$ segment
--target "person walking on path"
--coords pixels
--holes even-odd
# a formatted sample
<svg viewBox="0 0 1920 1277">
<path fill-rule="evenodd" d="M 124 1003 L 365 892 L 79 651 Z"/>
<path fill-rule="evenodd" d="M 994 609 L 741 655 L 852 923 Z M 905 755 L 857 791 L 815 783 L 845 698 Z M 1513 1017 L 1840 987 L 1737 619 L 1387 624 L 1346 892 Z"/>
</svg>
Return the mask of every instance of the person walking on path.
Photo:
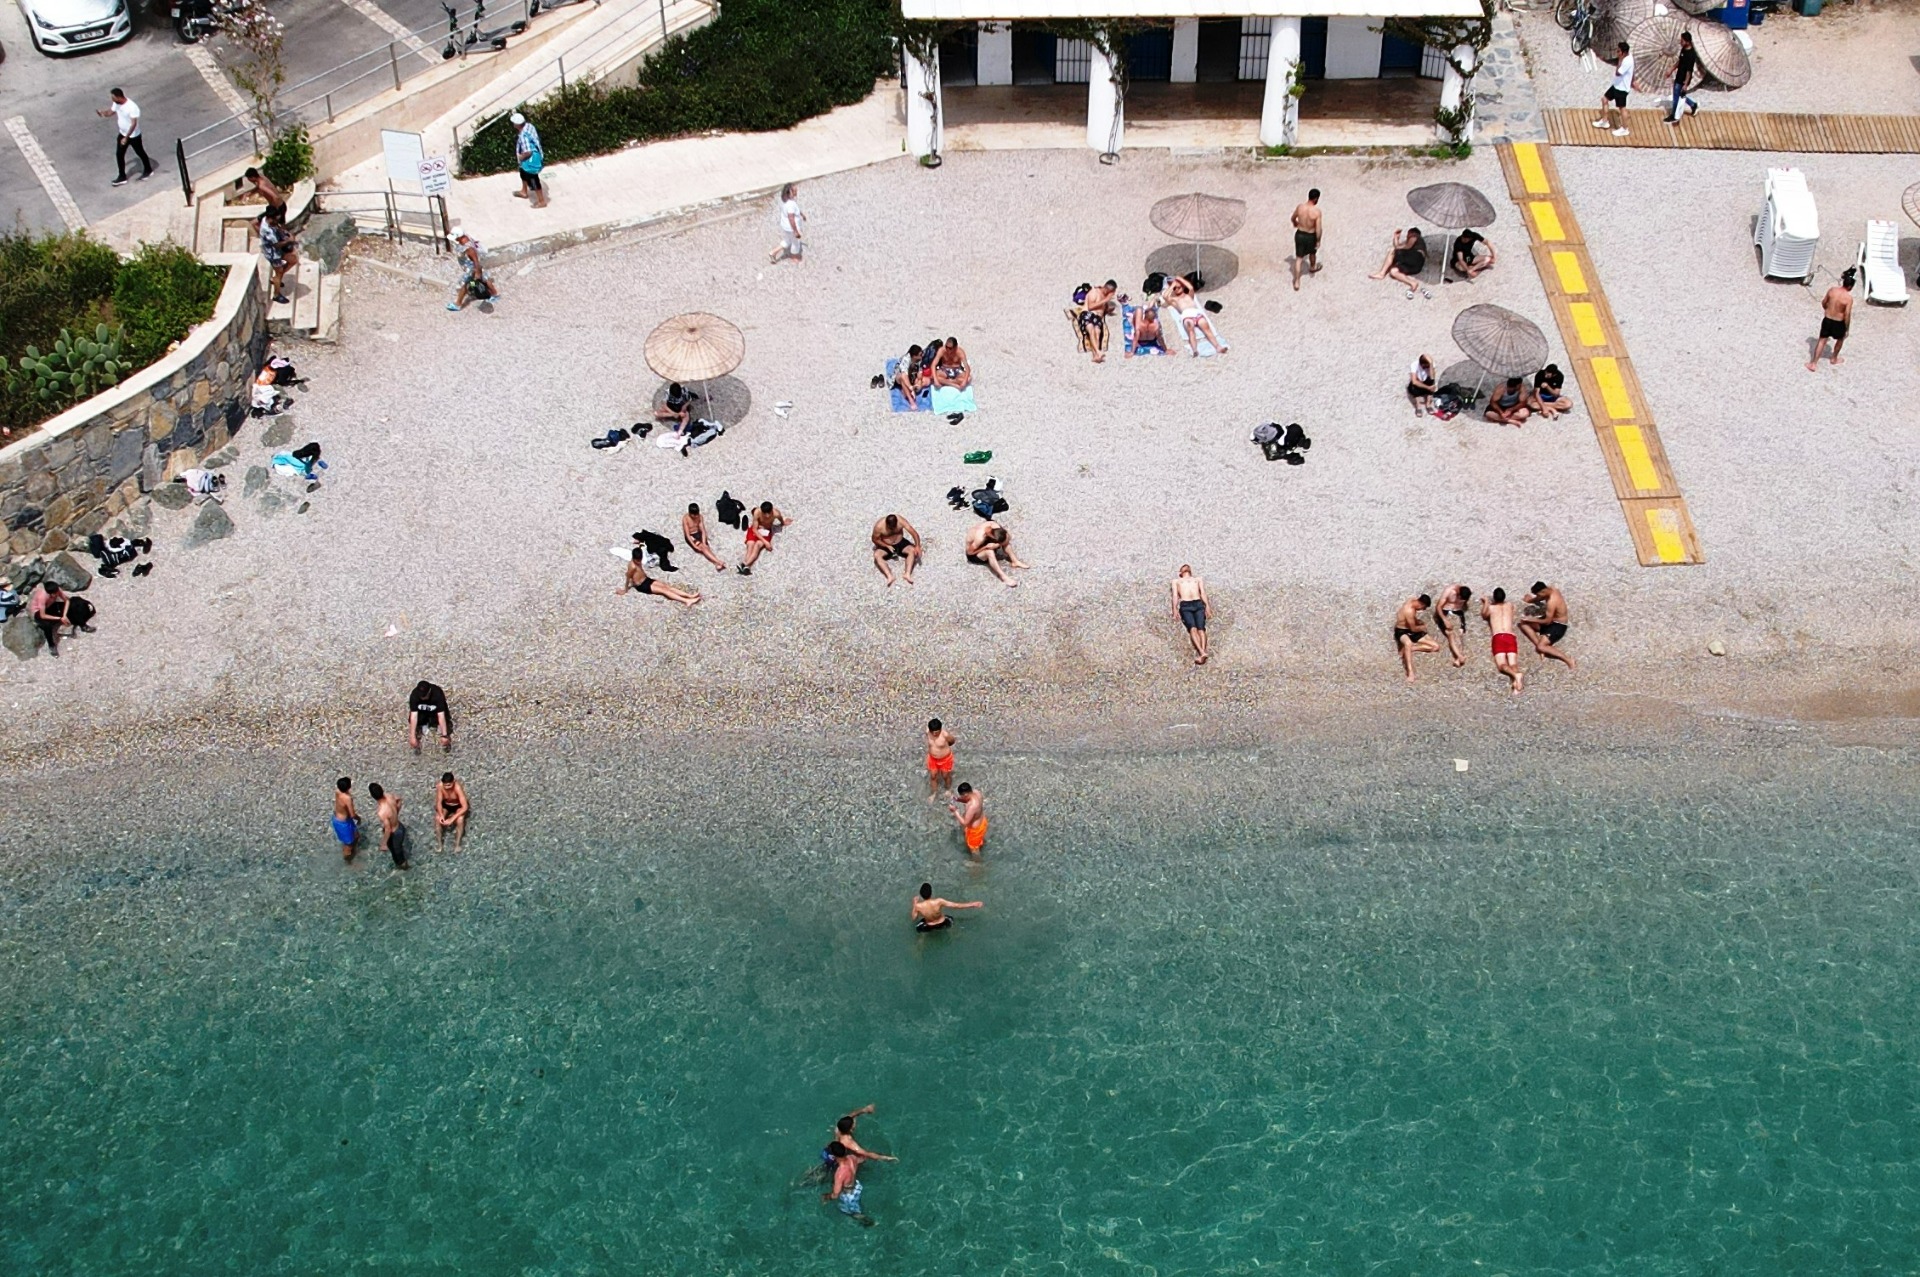
<svg viewBox="0 0 1920 1277">
<path fill-rule="evenodd" d="M 110 185 L 117 187 L 127 184 L 126 153 L 130 147 L 144 165 L 139 180 L 144 180 L 151 175 L 155 167 L 144 147 L 141 135 L 141 111 L 137 103 L 130 99 L 121 88 L 116 87 L 110 90 L 111 106 L 97 111 L 98 116 L 115 118 L 117 132 L 116 153 L 117 175 Z"/>
<path fill-rule="evenodd" d="M 942 794 L 946 793 L 952 777 L 954 765 L 953 748 L 957 739 L 938 717 L 928 721 L 926 736 L 926 765 L 929 787 L 929 804 Z"/>
<path fill-rule="evenodd" d="M 777 225 L 783 241 L 769 257 L 770 264 L 777 264 L 788 258 L 798 261 L 803 260 L 803 230 L 806 219 L 797 200 L 797 186 L 790 182 L 782 188 L 778 204 Z"/>
<path fill-rule="evenodd" d="M 355 852 L 359 831 L 359 818 L 351 793 L 351 779 L 343 776 L 337 780 L 332 820 L 332 830 L 342 847 L 344 860 L 351 861 Z"/>
<path fill-rule="evenodd" d="M 1698 56 L 1690 33 L 1684 32 L 1680 36 L 1681 48 L 1676 62 L 1672 90 L 1672 100 L 1667 121 L 1670 125 L 1677 125 L 1682 117 L 1681 108 L 1683 101 L 1687 109 L 1686 114 L 1698 113 L 1698 103 L 1690 94 L 1692 90 L 1698 88 L 1701 81 Z"/>
<path fill-rule="evenodd" d="M 1209 658 L 1207 632 L 1209 605 L 1203 581 L 1194 575 L 1190 565 L 1182 564 L 1171 587 L 1173 615 L 1184 627 L 1194 653 L 1193 664 L 1205 665 Z"/>
<path fill-rule="evenodd" d="M 509 119 L 517 129 L 515 148 L 521 180 L 521 190 L 515 193 L 516 197 L 528 199 L 533 208 L 546 208 L 548 199 L 543 187 L 540 174 L 544 166 L 544 154 L 537 128 L 521 112 L 514 112 Z"/>
<path fill-rule="evenodd" d="M 1318 204 L 1321 192 L 1316 187 L 1308 192 L 1307 200 L 1296 207 L 1291 219 L 1294 230 L 1294 250 L 1292 266 L 1292 288 L 1299 291 L 1303 265 L 1307 267 L 1306 273 L 1318 273 L 1321 268 L 1316 256 L 1323 228 L 1322 213 Z"/>
<path fill-rule="evenodd" d="M 988 827 L 988 821 L 984 813 L 984 797 L 969 783 L 963 782 L 956 787 L 954 798 L 949 800 L 949 809 L 963 832 L 967 849 L 970 854 L 977 855 L 982 851 Z"/>
<path fill-rule="evenodd" d="M 1593 127 L 1605 129 L 1611 126 L 1612 135 L 1618 137 L 1628 136 L 1625 114 L 1635 66 L 1635 62 L 1628 43 L 1622 40 L 1617 46 L 1617 57 L 1608 60 L 1615 66 L 1615 72 L 1609 87 L 1603 96 L 1603 118 L 1593 121 Z"/>
<path fill-rule="evenodd" d="M 1842 271 L 1839 284 L 1828 289 L 1821 302 L 1823 316 L 1812 358 L 1806 365 L 1808 372 L 1815 372 L 1821 355 L 1828 341 L 1832 341 L 1831 363 L 1836 366 L 1843 361 L 1841 351 L 1850 329 L 1850 320 L 1854 302 L 1852 291 L 1856 278 L 1855 268 L 1849 267 Z"/>
<path fill-rule="evenodd" d="M 498 301 L 500 297 L 485 272 L 481 261 L 482 245 L 456 224 L 450 232 L 462 271 L 462 281 L 455 300 L 447 304 L 447 311 L 462 311 L 471 300 Z"/>
</svg>

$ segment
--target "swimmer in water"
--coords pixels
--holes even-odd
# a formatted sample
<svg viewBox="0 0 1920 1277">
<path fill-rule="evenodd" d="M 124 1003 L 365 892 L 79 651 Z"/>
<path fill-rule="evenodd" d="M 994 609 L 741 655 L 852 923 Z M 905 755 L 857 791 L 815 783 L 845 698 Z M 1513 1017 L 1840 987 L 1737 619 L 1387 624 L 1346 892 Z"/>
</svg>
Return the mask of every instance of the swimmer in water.
<svg viewBox="0 0 1920 1277">
<path fill-rule="evenodd" d="M 957 786 L 954 798 L 949 800 L 949 808 L 963 832 L 968 852 L 977 856 L 982 850 L 988 827 L 988 821 L 984 814 L 984 797 L 968 783 L 964 782 Z"/>
<path fill-rule="evenodd" d="M 939 931 L 951 927 L 954 920 L 946 915 L 945 910 L 975 909 L 983 908 L 983 901 L 955 902 L 933 896 L 931 884 L 923 882 L 920 886 L 918 898 L 911 901 L 910 917 L 917 932 Z"/>
<path fill-rule="evenodd" d="M 347 777 L 340 777 L 337 782 L 332 821 L 332 829 L 343 848 L 343 859 L 350 861 L 355 853 L 359 829 L 359 820 L 351 793 L 351 780 Z"/>
<path fill-rule="evenodd" d="M 841 1213 L 851 1217 L 864 1227 L 872 1227 L 875 1221 L 865 1214 L 861 1205 L 863 1186 L 857 1178 L 860 1163 L 868 1160 L 897 1161 L 892 1157 L 848 1148 L 843 1141 L 836 1140 L 828 1145 L 825 1151 L 833 1160 L 833 1175 L 828 1192 L 822 1194 L 822 1202 L 836 1202 Z"/>
</svg>

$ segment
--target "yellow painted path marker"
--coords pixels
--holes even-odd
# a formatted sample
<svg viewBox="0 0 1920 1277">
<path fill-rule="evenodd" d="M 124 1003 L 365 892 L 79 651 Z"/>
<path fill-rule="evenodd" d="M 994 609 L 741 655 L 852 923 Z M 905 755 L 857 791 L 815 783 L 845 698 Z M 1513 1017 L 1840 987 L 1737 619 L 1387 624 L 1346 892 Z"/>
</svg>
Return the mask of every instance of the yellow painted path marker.
<svg viewBox="0 0 1920 1277">
<path fill-rule="evenodd" d="M 1635 407 L 1620 371 L 1618 360 L 1612 357 L 1596 357 L 1591 360 L 1593 376 L 1600 389 L 1608 416 L 1617 421 L 1634 419 Z"/>
<path fill-rule="evenodd" d="M 1589 289 L 1577 255 L 1570 251 L 1554 251 L 1551 255 L 1561 289 L 1570 296 L 1578 296 L 1587 294 Z"/>
<path fill-rule="evenodd" d="M 1658 556 L 1662 563 L 1675 564 L 1687 562 L 1688 557 L 1684 541 L 1681 534 L 1678 515 L 1675 510 L 1665 507 L 1649 509 L 1644 514 Z"/>
<path fill-rule="evenodd" d="M 1547 179 L 1537 145 L 1533 143 L 1514 143 L 1513 152 L 1526 192 L 1533 195 L 1546 195 L 1551 193 L 1551 187 Z"/>
<path fill-rule="evenodd" d="M 1533 217 L 1538 238 L 1544 243 L 1563 242 L 1566 238 L 1565 231 L 1554 204 L 1549 200 L 1534 200 L 1527 205 Z"/>
<path fill-rule="evenodd" d="M 1570 302 L 1569 308 L 1578 341 L 1584 347 L 1593 348 L 1608 345 L 1595 305 L 1590 302 Z"/>
<path fill-rule="evenodd" d="M 1638 491 L 1651 493 L 1659 491 L 1663 486 L 1646 444 L 1643 433 L 1638 426 L 1616 426 L 1614 431 L 1630 480 Z"/>
</svg>

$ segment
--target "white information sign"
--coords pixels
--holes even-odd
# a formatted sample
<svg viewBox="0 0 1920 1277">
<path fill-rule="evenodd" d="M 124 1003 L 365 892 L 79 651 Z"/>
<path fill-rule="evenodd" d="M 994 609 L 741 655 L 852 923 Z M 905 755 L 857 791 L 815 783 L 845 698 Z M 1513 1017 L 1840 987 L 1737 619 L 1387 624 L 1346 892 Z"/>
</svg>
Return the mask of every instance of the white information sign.
<svg viewBox="0 0 1920 1277">
<path fill-rule="evenodd" d="M 448 158 L 441 156 L 429 156 L 419 162 L 418 177 L 422 193 L 429 196 L 444 196 L 450 191 L 451 178 Z"/>
<path fill-rule="evenodd" d="M 389 184 L 416 185 L 420 179 L 420 166 L 425 157 L 422 135 L 418 133 L 383 129 L 381 135 L 386 174 Z"/>
</svg>

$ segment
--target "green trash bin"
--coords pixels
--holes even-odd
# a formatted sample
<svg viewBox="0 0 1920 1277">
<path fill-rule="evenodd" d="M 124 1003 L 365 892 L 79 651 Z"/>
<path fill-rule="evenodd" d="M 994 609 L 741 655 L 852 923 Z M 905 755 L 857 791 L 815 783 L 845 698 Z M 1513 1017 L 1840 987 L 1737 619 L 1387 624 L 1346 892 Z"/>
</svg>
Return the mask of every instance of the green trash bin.
<svg viewBox="0 0 1920 1277">
<path fill-rule="evenodd" d="M 1796 13 L 1805 16 L 1818 16 L 1822 9 L 1824 0 L 1793 0 L 1793 8 Z"/>
</svg>

